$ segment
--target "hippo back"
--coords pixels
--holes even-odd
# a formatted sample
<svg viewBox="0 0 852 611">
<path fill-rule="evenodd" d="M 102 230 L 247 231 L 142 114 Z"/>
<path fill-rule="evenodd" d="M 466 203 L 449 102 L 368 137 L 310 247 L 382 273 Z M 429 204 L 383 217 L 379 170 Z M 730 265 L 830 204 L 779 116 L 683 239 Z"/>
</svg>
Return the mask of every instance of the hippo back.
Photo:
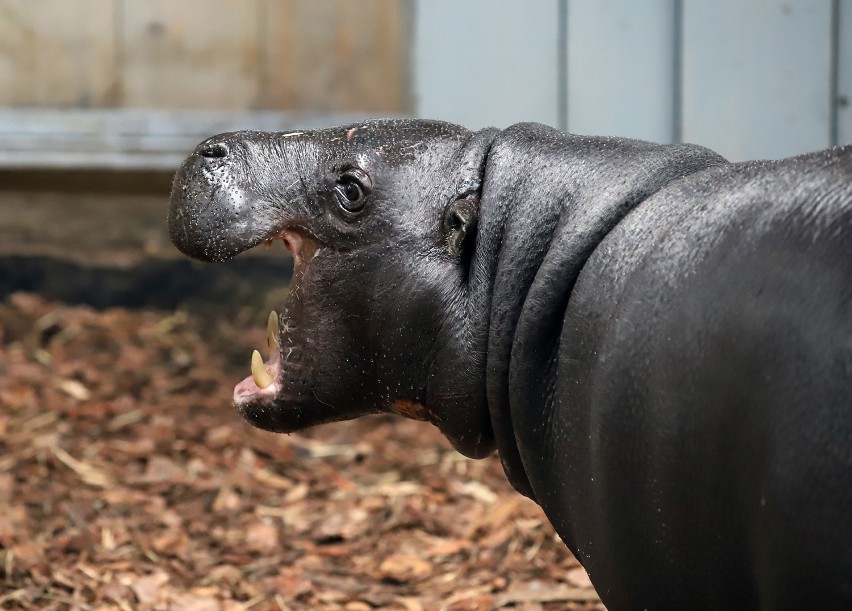
<svg viewBox="0 0 852 611">
<path fill-rule="evenodd" d="M 594 248 L 572 288 L 566 307 L 525 303 L 513 338 L 509 402 L 517 450 L 533 494 L 588 571 L 604 600 L 615 608 L 777 608 L 852 605 L 852 347 L 852 147 L 780 161 L 716 165 L 666 183 L 626 214 Z M 545 259 L 563 243 L 556 236 Z M 561 236 L 577 233 L 567 222 Z M 560 317 L 557 333 L 548 315 Z"/>
</svg>

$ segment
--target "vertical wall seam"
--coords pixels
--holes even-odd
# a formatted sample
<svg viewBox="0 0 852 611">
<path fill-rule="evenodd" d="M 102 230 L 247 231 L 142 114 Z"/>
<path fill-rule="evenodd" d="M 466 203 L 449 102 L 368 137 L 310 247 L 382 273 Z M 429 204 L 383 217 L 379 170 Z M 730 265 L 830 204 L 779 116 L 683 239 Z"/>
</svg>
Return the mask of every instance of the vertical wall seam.
<svg viewBox="0 0 852 611">
<path fill-rule="evenodd" d="M 404 0 L 403 5 L 404 14 L 402 27 L 404 28 L 403 39 L 407 43 L 401 46 L 403 54 L 402 65 L 404 74 L 403 97 L 404 115 L 420 117 L 420 101 L 418 95 L 419 80 L 417 60 L 418 24 L 420 9 L 418 5 L 420 0 Z"/>
<path fill-rule="evenodd" d="M 672 142 L 677 143 L 682 142 L 683 136 L 683 53 L 684 49 L 683 30 L 684 26 L 683 13 L 683 0 L 672 0 L 673 31 L 672 54 Z"/>
<path fill-rule="evenodd" d="M 124 0 L 113 0 L 113 71 L 111 87 L 112 88 L 111 101 L 110 105 L 114 107 L 119 107 L 124 106 L 125 94 L 123 76 L 124 72 L 122 63 L 124 55 L 123 48 L 125 43 L 124 22 Z"/>
<path fill-rule="evenodd" d="M 417 11 L 416 0 L 407 0 L 402 3 L 401 40 L 406 42 L 401 45 L 400 51 L 403 55 L 401 60 L 402 78 L 402 98 L 403 114 L 410 116 L 418 116 L 418 102 L 415 91 L 416 69 L 415 59 L 417 28 Z"/>
<path fill-rule="evenodd" d="M 828 129 L 829 145 L 834 146 L 839 143 L 839 107 L 840 85 L 839 81 L 840 75 L 839 65 L 840 61 L 840 0 L 832 0 L 830 16 L 831 21 L 830 28 L 829 90 Z"/>
<path fill-rule="evenodd" d="M 271 108 L 272 93 L 270 83 L 269 59 L 271 50 L 270 45 L 270 33 L 271 25 L 269 21 L 269 9 L 267 0 L 256 0 L 256 24 L 258 35 L 258 48 L 259 56 L 258 77 L 259 81 L 253 108 Z"/>
<path fill-rule="evenodd" d="M 558 0 L 557 15 L 558 22 L 557 49 L 557 108 L 558 128 L 564 132 L 568 132 L 568 42 L 567 38 L 568 22 L 568 0 Z"/>
</svg>

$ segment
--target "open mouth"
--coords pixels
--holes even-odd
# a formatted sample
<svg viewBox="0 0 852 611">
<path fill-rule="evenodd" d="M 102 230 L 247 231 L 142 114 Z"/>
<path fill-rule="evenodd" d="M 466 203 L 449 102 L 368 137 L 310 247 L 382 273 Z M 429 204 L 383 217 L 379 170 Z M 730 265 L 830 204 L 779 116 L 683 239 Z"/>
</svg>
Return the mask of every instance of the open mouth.
<svg viewBox="0 0 852 611">
<path fill-rule="evenodd" d="M 235 386 L 233 396 L 234 404 L 239 408 L 252 404 L 270 401 L 280 394 L 283 384 L 282 372 L 284 357 L 282 353 L 282 317 L 273 310 L 269 315 L 267 323 L 266 343 L 271 355 L 264 361 L 259 350 L 254 350 L 251 359 L 251 375 L 242 380 Z M 318 248 L 316 242 L 293 229 L 286 229 L 277 236 L 264 241 L 268 244 L 281 239 L 293 256 L 294 266 L 290 292 L 291 296 L 296 292 L 296 288 L 303 275 L 305 266 L 313 256 Z M 295 328 L 292 322 L 284 322 L 283 329 Z"/>
</svg>

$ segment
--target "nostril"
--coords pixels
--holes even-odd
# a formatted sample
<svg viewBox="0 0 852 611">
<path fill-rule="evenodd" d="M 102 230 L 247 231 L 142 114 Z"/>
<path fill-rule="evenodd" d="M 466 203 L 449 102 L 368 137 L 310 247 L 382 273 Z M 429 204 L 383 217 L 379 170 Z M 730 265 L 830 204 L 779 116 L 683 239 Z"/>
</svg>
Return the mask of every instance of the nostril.
<svg viewBox="0 0 852 611">
<path fill-rule="evenodd" d="M 213 143 L 215 144 L 210 144 L 198 151 L 198 154 L 206 158 L 225 158 L 228 154 L 228 149 L 226 145 L 222 143 Z"/>
</svg>

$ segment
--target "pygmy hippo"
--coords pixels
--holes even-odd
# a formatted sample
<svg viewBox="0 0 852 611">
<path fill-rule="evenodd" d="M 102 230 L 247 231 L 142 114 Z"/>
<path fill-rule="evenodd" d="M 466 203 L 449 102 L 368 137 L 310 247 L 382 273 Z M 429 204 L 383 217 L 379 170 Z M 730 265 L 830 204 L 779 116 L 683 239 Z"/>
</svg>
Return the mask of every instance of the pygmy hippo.
<svg viewBox="0 0 852 611">
<path fill-rule="evenodd" d="M 337 128 L 277 133 L 246 131 L 218 135 L 201 143 L 180 169 L 174 181 L 169 222 L 171 238 L 182 252 L 202 260 L 222 261 L 264 242 L 283 239 L 296 264 L 284 311 L 270 318 L 270 343 L 277 346 L 267 363 L 253 355 L 253 375 L 236 385 L 233 402 L 244 419 L 265 430 L 286 432 L 375 412 L 393 412 L 434 423 L 465 456 L 484 457 L 496 449 L 512 486 L 541 505 L 561 537 L 584 565 L 608 609 L 852 609 L 852 145 L 777 161 L 731 163 L 702 146 L 571 135 L 534 123 L 472 132 L 456 125 L 425 120 L 377 120 Z"/>
</svg>

